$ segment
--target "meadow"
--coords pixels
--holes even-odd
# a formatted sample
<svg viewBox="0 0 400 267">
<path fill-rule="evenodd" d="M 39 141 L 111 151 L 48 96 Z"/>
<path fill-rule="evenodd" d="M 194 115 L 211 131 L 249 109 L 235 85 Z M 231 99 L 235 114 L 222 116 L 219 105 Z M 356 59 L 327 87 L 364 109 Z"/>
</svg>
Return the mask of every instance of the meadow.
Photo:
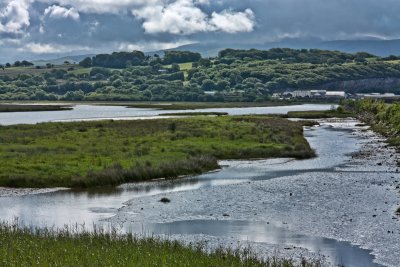
<svg viewBox="0 0 400 267">
<path fill-rule="evenodd" d="M 174 178 L 184 175 L 197 174 L 219 168 L 218 159 L 243 159 L 276 157 L 307 158 L 316 156 L 303 135 L 303 122 L 292 122 L 282 118 L 262 116 L 221 116 L 215 117 L 195 116 L 188 118 L 180 118 L 160 119 L 148 121 L 104 121 L 57 123 L 47 123 L 32 125 L 0 126 L 0 186 L 17 187 L 82 187 L 111 186 L 123 183 L 149 180 L 157 178 Z"/>
</svg>

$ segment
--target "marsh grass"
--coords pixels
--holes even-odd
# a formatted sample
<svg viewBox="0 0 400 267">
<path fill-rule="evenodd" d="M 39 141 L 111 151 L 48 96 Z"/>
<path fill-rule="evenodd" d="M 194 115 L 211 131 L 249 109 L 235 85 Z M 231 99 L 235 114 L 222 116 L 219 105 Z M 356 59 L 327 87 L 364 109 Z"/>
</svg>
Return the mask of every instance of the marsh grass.
<svg viewBox="0 0 400 267">
<path fill-rule="evenodd" d="M 66 227 L 60 230 L 21 227 L 17 224 L 10 224 L 0 223 L 0 266 L 7 266 L 129 266 L 237 266 L 294 267 L 318 267 L 322 266 L 319 261 L 309 262 L 304 259 L 297 263 L 290 259 L 282 259 L 275 257 L 264 260 L 259 259 L 249 247 L 234 249 L 219 247 L 215 249 L 209 249 L 205 243 L 189 244 L 185 245 L 177 241 L 155 237 L 139 237 L 131 234 L 121 235 L 114 230 L 106 231 L 99 229 L 89 232 L 76 227 Z"/>
<path fill-rule="evenodd" d="M 298 104 L 297 102 L 293 103 L 285 101 L 287 102 L 178 102 L 166 103 L 168 102 L 161 103 L 153 102 L 129 103 L 123 104 L 130 108 L 148 108 L 164 110 L 192 110 L 196 109 L 219 108 L 230 108 L 253 107 L 267 107 L 276 106 L 291 105 Z"/>
<path fill-rule="evenodd" d="M 159 116 L 221 116 L 228 115 L 228 113 L 226 112 L 184 112 L 180 113 L 167 113 L 159 114 Z"/>
<path fill-rule="evenodd" d="M 42 105 L 44 104 L 36 105 L 30 105 L 26 104 L 22 105 L 16 104 L 0 104 L 0 112 L 24 112 L 45 111 L 54 111 L 71 110 L 72 108 L 71 106 L 67 105 Z"/>
<path fill-rule="evenodd" d="M 335 118 L 345 118 L 352 117 L 355 115 L 354 114 L 350 112 L 344 111 L 340 109 L 341 110 L 337 110 L 317 111 L 294 111 L 288 112 L 287 116 L 285 117 L 289 118 L 293 118 L 312 119 Z"/>
<path fill-rule="evenodd" d="M 218 168 L 218 159 L 238 159 L 284 157 L 309 158 L 315 155 L 303 135 L 302 122 L 292 122 L 281 118 L 261 116 L 246 116 L 232 117 L 228 116 L 214 117 L 197 116 L 189 118 L 176 118 L 145 121 L 107 121 L 56 123 L 47 123 L 32 125 L 0 126 L 0 186 L 19 187 L 90 187 L 110 185 L 117 185 L 123 183 L 149 180 L 157 178 L 175 178 L 182 175 L 196 174 Z"/>
</svg>

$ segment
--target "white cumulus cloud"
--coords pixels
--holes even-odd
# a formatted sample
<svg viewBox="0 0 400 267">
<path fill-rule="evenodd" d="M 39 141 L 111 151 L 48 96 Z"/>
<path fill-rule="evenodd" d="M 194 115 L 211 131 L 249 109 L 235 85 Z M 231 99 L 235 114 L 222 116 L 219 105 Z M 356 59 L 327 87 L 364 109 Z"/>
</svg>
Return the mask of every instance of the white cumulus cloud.
<svg viewBox="0 0 400 267">
<path fill-rule="evenodd" d="M 6 5 L 2 7 L 0 2 L 0 33 L 11 34 L 21 34 L 24 28 L 28 27 L 30 24 L 30 19 L 29 10 L 30 0 L 13 0 L 11 1 L 6 1 Z"/>
<path fill-rule="evenodd" d="M 89 47 L 73 45 L 65 45 L 46 43 L 36 43 L 32 42 L 26 44 L 22 47 L 18 49 L 19 51 L 24 52 L 28 52 L 36 54 L 46 54 L 61 53 L 66 53 L 74 51 L 87 51 L 91 49 Z"/>
<path fill-rule="evenodd" d="M 199 32 L 203 32 L 220 31 L 230 33 L 245 32 L 249 32 L 253 30 L 255 25 L 255 16 L 251 9 L 247 9 L 243 12 L 237 12 L 230 10 L 225 10 L 220 13 L 213 12 L 211 16 L 207 15 L 197 4 L 205 4 L 209 1 L 177 0 L 177 1 L 160 3 L 157 5 L 147 6 L 132 10 L 132 14 L 143 21 L 143 27 L 146 33 L 154 34 L 157 33 L 166 33 L 187 35 Z"/>
<path fill-rule="evenodd" d="M 215 13 L 217 12 L 212 13 L 212 17 L 209 23 L 217 29 L 229 33 L 246 32 L 250 32 L 254 30 L 255 24 L 255 15 L 251 9 L 247 9 L 243 12 L 234 12 L 226 10 L 220 13 Z"/>
<path fill-rule="evenodd" d="M 67 8 L 60 6 L 56 5 L 52 5 L 45 9 L 44 14 L 46 16 L 48 16 L 52 18 L 70 18 L 77 21 L 80 17 L 79 12 L 74 8 Z"/>
</svg>

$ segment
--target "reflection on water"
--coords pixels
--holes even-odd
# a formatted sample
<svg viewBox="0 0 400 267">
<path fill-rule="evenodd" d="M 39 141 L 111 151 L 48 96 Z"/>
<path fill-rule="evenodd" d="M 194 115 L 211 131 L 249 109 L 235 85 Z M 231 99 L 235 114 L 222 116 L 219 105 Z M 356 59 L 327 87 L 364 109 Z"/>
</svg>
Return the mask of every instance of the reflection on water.
<svg viewBox="0 0 400 267">
<path fill-rule="evenodd" d="M 21 197 L 0 197 L 0 219 L 7 220 L 17 217 L 25 223 L 43 226 L 62 226 L 66 224 L 83 223 L 90 225 L 113 215 L 118 208 L 131 199 L 171 192 L 194 190 L 204 187 L 209 187 L 247 182 L 253 180 L 264 180 L 307 172 L 318 171 L 332 172 L 336 166 L 340 166 L 346 163 L 346 159 L 350 159 L 346 155 L 356 150 L 361 143 L 348 132 L 331 131 L 329 127 L 322 126 L 306 130 L 305 135 L 311 146 L 316 150 L 318 157 L 305 160 L 281 159 L 275 159 L 251 161 L 222 161 L 220 165 L 224 166 L 221 171 L 208 173 L 197 176 L 173 180 L 164 180 L 151 182 L 127 184 L 114 188 L 107 188 L 91 190 L 70 190 L 34 195 L 29 195 Z"/>
<path fill-rule="evenodd" d="M 237 240 L 261 243 L 278 244 L 283 244 L 287 247 L 299 247 L 306 248 L 313 252 L 320 253 L 336 264 L 340 264 L 349 267 L 375 267 L 382 266 L 372 262 L 374 258 L 370 253 L 370 251 L 361 249 L 346 242 L 341 242 L 331 239 L 301 235 L 294 233 L 283 227 L 278 227 L 264 222 L 236 221 L 200 220 L 193 220 L 189 221 L 179 221 L 170 223 L 137 225 L 131 224 L 124 225 L 124 231 L 142 234 L 145 229 L 146 233 L 161 235 L 196 235 L 200 234 L 217 237 L 229 236 Z"/>
<path fill-rule="evenodd" d="M 247 181 L 268 179 L 306 172 L 319 171 L 332 172 L 339 166 L 344 167 L 350 158 L 349 153 L 356 151 L 360 145 L 360 140 L 353 137 L 350 131 L 333 131 L 327 125 L 306 130 L 305 135 L 311 146 L 316 150 L 319 157 L 307 160 L 275 159 L 251 161 L 221 161 L 222 171 L 169 181 L 161 181 L 131 184 L 127 184 L 114 188 L 79 191 L 75 190 L 60 191 L 44 194 L 0 198 L 0 220 L 11 220 L 16 217 L 22 222 L 28 225 L 39 226 L 50 226 L 62 227 L 66 225 L 84 224 L 86 228 L 90 229 L 94 223 L 98 225 L 106 224 L 103 220 L 114 215 L 119 208 L 127 201 L 145 196 L 189 190 L 195 190 L 199 188 L 247 182 Z M 312 237 L 295 234 L 288 229 L 273 226 L 263 222 L 235 221 L 179 221 L 167 224 L 155 224 L 137 225 L 130 223 L 122 226 L 124 230 L 143 234 L 143 229 L 155 234 L 180 234 L 184 235 L 203 234 L 220 237 L 231 237 L 236 239 L 304 247 L 316 252 L 320 252 L 346 266 L 380 266 L 372 263 L 373 258 L 368 251 L 350 245 L 350 244 L 329 239 Z"/>
<path fill-rule="evenodd" d="M 185 110 L 174 110 L 170 111 L 150 109 L 132 108 L 121 106 L 89 105 L 75 105 L 73 110 L 59 111 L 24 112 L 0 113 L 0 125 L 29 124 L 34 124 L 42 122 L 59 121 L 65 121 L 109 119 L 122 119 L 143 118 L 150 118 L 162 114 L 188 112 L 225 112 L 231 115 L 260 114 L 285 114 L 289 111 L 322 110 L 329 110 L 332 105 L 312 104 L 307 104 L 303 105 L 284 106 L 270 107 L 257 107 L 235 108 L 217 108 L 209 109 Z"/>
</svg>

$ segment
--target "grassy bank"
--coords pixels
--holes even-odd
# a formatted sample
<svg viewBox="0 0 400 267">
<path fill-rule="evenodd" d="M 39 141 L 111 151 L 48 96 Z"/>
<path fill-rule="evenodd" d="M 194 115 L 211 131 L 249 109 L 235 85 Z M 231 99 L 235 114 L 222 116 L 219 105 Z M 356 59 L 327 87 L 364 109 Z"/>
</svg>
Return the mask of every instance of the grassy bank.
<svg viewBox="0 0 400 267">
<path fill-rule="evenodd" d="M 345 111 L 341 108 L 339 108 L 335 110 L 319 111 L 294 111 L 288 112 L 288 113 L 286 117 L 289 118 L 293 118 L 312 119 L 335 118 L 343 118 L 352 117 L 354 116 L 353 112 Z"/>
<path fill-rule="evenodd" d="M 137 103 L 130 103 L 132 104 L 127 103 L 127 107 L 134 108 L 148 108 L 164 110 L 192 110 L 196 109 L 219 108 L 231 108 L 254 107 L 269 107 L 287 105 L 293 105 L 299 103 L 292 103 L 288 101 L 284 102 L 280 102 L 275 102 L 184 102 L 162 103 L 153 103 L 149 102 Z"/>
<path fill-rule="evenodd" d="M 383 101 L 367 99 L 368 100 L 352 101 L 348 101 L 345 105 L 346 109 L 351 111 L 355 113 L 360 120 L 370 125 L 373 130 L 387 137 L 388 143 L 396 148 L 398 153 L 400 150 L 400 103 L 387 104 Z M 397 215 L 400 216 L 400 208 L 398 208 L 396 212 Z M 400 160 L 396 163 L 400 168 Z"/>
<path fill-rule="evenodd" d="M 0 112 L 23 112 L 44 111 L 53 111 L 70 110 L 73 108 L 72 107 L 68 105 L 44 105 L 40 104 L 36 105 L 30 104 L 0 104 Z"/>
<path fill-rule="evenodd" d="M 387 137 L 389 144 L 394 145 L 400 152 L 400 103 L 387 104 L 382 101 L 372 100 L 362 100 L 358 101 L 348 101 L 345 105 L 346 109 L 351 111 L 355 113 L 359 119 L 368 124 L 372 126 L 373 130 Z M 399 164 L 400 167 L 400 161 Z"/>
<path fill-rule="evenodd" d="M 0 227 L 0 266 L 7 266 L 124 266 L 242 266 L 289 267 L 316 267 L 321 266 L 318 262 L 309 263 L 305 260 L 300 264 L 295 264 L 292 260 L 276 259 L 259 260 L 250 249 L 234 250 L 220 248 L 207 253 L 203 244 L 186 246 L 176 241 L 163 240 L 155 238 L 140 239 L 131 235 L 121 235 L 101 233 L 88 233 L 74 234 L 67 230 L 58 231 L 46 230 L 29 230 L 3 224 Z"/>
<path fill-rule="evenodd" d="M 140 181 L 158 178 L 173 178 L 182 175 L 195 174 L 218 168 L 217 159 L 238 159 L 282 157 L 308 158 L 314 156 L 314 152 L 303 136 L 302 122 L 291 122 L 286 119 L 262 116 L 218 117 L 200 117 L 163 119 L 148 121 L 111 121 L 56 123 L 46 123 L 34 125 L 1 126 L 0 144 L 0 186 L 21 187 L 54 187 L 58 186 L 77 187 L 88 187 L 108 185 L 116 185 L 127 182 Z"/>
<path fill-rule="evenodd" d="M 161 114 L 158 116 L 221 116 L 228 115 L 228 113 L 226 112 L 184 112 L 180 113 L 167 113 Z"/>
</svg>

